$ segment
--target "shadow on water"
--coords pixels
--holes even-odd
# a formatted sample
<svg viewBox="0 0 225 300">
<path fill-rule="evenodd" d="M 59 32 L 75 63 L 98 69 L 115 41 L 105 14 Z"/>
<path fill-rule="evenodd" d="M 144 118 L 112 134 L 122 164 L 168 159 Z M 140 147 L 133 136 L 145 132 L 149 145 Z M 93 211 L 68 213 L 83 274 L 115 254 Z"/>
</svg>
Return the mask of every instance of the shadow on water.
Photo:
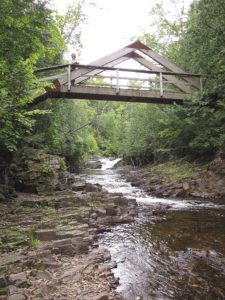
<svg viewBox="0 0 225 300">
<path fill-rule="evenodd" d="M 158 299 L 200 299 L 216 300 L 225 299 L 225 210 L 223 204 L 210 202 L 205 203 L 186 200 L 157 199 L 148 196 L 140 190 L 133 187 L 123 179 L 119 171 L 108 169 L 105 165 L 102 170 L 85 171 L 87 180 L 93 183 L 98 183 L 111 192 L 121 192 L 129 198 L 137 198 L 139 212 L 134 223 L 115 226 L 111 232 L 106 232 L 99 237 L 99 247 L 109 249 L 113 258 L 118 265 L 114 272 L 116 277 L 120 278 L 118 292 L 124 300 L 135 300 L 137 296 L 141 296 L 145 300 Z M 169 203 L 172 208 L 161 214 L 152 214 L 153 210 L 163 203 Z"/>
</svg>

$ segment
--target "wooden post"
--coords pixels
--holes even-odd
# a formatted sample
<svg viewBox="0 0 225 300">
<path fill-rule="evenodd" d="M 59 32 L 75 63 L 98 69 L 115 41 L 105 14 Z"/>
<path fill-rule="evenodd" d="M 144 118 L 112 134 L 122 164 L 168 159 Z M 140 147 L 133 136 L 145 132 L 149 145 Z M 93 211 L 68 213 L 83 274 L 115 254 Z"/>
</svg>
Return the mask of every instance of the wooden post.
<svg viewBox="0 0 225 300">
<path fill-rule="evenodd" d="M 119 91 L 119 69 L 117 69 L 116 72 L 116 92 L 118 95 Z"/>
<path fill-rule="evenodd" d="M 71 87 L 71 66 L 69 63 L 68 68 L 68 91 L 70 91 Z"/>
<path fill-rule="evenodd" d="M 163 76 L 161 71 L 160 74 L 160 97 L 163 97 Z"/>
</svg>

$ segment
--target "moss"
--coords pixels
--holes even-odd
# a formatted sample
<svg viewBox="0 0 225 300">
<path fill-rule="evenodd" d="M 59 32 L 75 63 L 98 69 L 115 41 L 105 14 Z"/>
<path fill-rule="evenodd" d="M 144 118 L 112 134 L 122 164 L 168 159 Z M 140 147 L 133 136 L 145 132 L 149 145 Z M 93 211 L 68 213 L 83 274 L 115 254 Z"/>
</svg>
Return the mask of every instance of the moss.
<svg viewBox="0 0 225 300">
<path fill-rule="evenodd" d="M 0 288 L 0 296 L 5 295 L 6 295 L 8 291 L 8 287 L 2 287 L 4 288 Z"/>
<path fill-rule="evenodd" d="M 65 172 L 67 169 L 65 161 L 63 158 L 60 158 L 60 162 L 59 160 L 60 166 L 60 171 Z"/>
<path fill-rule="evenodd" d="M 42 166 L 41 173 L 44 174 L 53 174 L 54 173 L 54 169 L 50 166 L 47 164 L 43 164 Z"/>
<path fill-rule="evenodd" d="M 169 179 L 173 181 L 189 178 L 194 177 L 198 174 L 203 170 L 203 167 L 195 166 L 192 164 L 187 162 L 179 161 L 172 161 L 174 162 L 169 162 L 155 165 L 150 167 L 148 170 L 149 173 L 153 175 L 160 175 Z"/>
</svg>

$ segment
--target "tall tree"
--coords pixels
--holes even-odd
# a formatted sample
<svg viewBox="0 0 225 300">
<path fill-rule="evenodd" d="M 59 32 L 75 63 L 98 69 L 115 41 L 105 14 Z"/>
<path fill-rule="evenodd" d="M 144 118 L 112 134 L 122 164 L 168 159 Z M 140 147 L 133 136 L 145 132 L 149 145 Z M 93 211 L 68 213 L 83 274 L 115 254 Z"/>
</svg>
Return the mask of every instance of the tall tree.
<svg viewBox="0 0 225 300">
<path fill-rule="evenodd" d="M 23 0 L 2 0 L 0 4 L 0 37 L 1 41 L 0 56 L 0 147 L 12 151 L 16 149 L 18 140 L 30 129 L 33 123 L 33 114 L 36 112 L 28 112 L 26 109 L 27 105 L 33 100 L 34 90 L 38 88 L 38 83 L 33 73 L 34 68 L 38 60 L 48 56 L 48 60 L 52 60 L 61 53 L 64 46 L 50 11 L 45 5 L 45 1 Z"/>
</svg>

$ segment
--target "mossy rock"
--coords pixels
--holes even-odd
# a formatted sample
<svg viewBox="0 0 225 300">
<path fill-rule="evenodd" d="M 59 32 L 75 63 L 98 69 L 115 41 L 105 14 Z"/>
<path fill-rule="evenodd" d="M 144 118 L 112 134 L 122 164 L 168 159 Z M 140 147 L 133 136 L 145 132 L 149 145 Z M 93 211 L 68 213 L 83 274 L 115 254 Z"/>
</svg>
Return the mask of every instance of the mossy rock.
<svg viewBox="0 0 225 300">
<path fill-rule="evenodd" d="M 61 174 L 61 169 L 65 169 L 65 167 L 62 163 L 63 159 L 58 156 L 54 155 L 46 154 L 41 150 L 33 149 L 27 147 L 20 151 L 22 152 L 17 154 L 12 165 L 13 180 L 17 191 L 26 192 L 36 193 L 41 194 L 50 194 L 54 191 L 64 189 L 66 180 Z"/>
</svg>

